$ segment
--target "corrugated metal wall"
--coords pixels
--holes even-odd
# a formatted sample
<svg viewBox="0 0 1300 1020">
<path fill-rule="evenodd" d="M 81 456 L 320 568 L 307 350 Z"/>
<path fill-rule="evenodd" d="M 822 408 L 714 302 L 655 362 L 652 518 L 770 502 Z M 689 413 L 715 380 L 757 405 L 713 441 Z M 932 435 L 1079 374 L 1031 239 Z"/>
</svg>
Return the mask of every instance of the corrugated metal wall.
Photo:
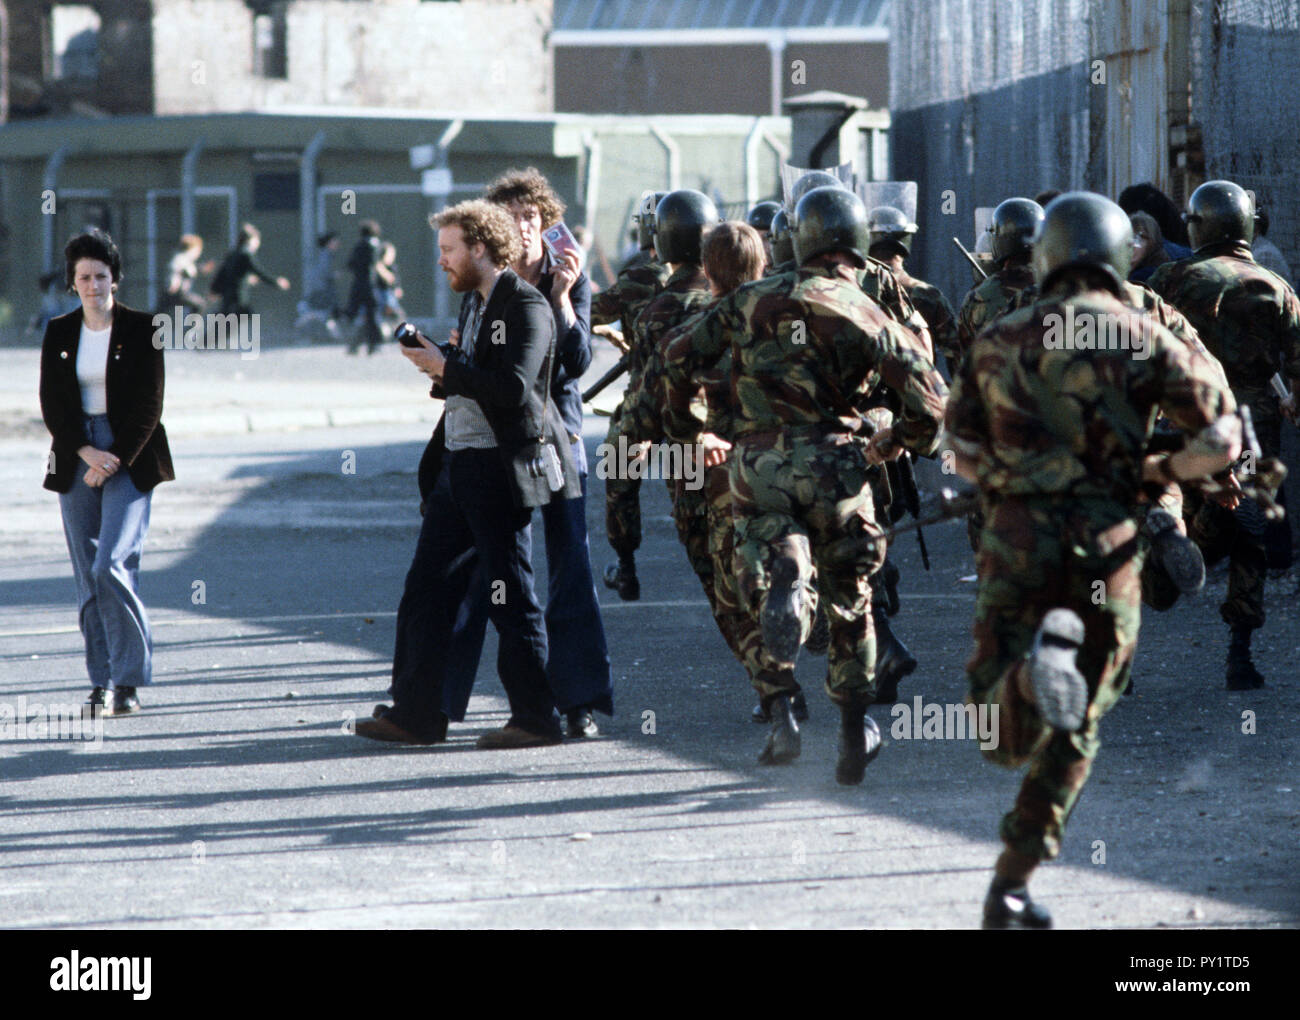
<svg viewBox="0 0 1300 1020">
<path fill-rule="evenodd" d="M 1285 253 L 1294 273 L 1300 270 L 1300 190 L 1297 186 L 1297 173 L 1300 169 L 1300 0 L 1218 0 L 1194 4 L 1192 27 L 1193 65 L 1193 117 L 1201 123 L 1207 178 L 1227 178 L 1256 193 L 1258 202 L 1268 208 L 1272 225 L 1268 235 Z"/>
<path fill-rule="evenodd" d="M 1178 68 L 1190 64 L 1190 117 L 1201 133 L 1206 177 L 1228 177 L 1255 191 L 1270 210 L 1273 239 L 1300 269 L 1300 192 L 1294 178 L 1300 154 L 1300 0 L 896 0 L 891 21 L 891 101 L 894 178 L 919 181 L 921 229 L 912 269 L 943 288 L 956 304 L 970 284 L 969 273 L 948 238 L 970 239 L 974 208 L 1047 188 L 1089 188 L 1115 197 L 1125 185 L 1152 179 L 1181 202 L 1181 189 L 1169 161 L 1169 129 L 1188 108 Z M 1190 10 L 1186 44 L 1170 42 L 1170 11 Z M 1186 46 L 1188 53 L 1170 53 L 1172 45 Z"/>
<path fill-rule="evenodd" d="M 970 284 L 970 271 L 949 239 L 955 234 L 971 245 L 975 207 L 995 205 L 1007 196 L 1033 195 L 1047 187 L 1105 187 L 1105 171 L 1094 107 L 1104 108 L 1104 93 L 1089 86 L 1089 0 L 899 0 L 894 4 L 891 29 L 891 142 L 894 160 L 893 178 L 918 180 L 920 233 L 911 269 L 942 288 L 956 305 Z"/>
</svg>

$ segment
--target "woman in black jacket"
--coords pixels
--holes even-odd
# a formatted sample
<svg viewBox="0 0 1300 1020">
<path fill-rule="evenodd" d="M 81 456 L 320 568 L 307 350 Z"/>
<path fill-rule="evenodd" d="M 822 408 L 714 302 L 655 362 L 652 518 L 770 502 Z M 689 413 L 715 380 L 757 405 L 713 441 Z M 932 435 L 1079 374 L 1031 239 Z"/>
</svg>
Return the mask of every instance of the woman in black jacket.
<svg viewBox="0 0 1300 1020">
<path fill-rule="evenodd" d="M 175 476 L 161 418 L 164 379 L 163 351 L 153 343 L 152 317 L 116 302 L 114 295 L 121 277 L 121 255 L 108 234 L 93 231 L 75 236 L 65 248 L 65 279 L 82 304 L 77 310 L 49 321 L 43 341 L 39 392 L 43 418 L 53 438 L 44 486 L 57 493 L 78 592 L 79 620 L 85 642 L 87 667 L 93 688 L 88 704 L 91 714 L 124 714 L 140 707 L 136 690 L 152 681 L 152 642 L 147 614 L 137 592 L 139 561 L 149 523 L 151 489 Z"/>
</svg>

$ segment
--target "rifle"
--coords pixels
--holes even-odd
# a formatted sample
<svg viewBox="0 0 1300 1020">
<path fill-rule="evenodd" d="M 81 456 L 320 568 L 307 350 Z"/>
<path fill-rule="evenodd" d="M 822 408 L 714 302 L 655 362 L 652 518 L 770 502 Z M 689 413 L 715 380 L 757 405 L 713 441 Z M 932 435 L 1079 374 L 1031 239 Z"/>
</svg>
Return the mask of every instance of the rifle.
<svg viewBox="0 0 1300 1020">
<path fill-rule="evenodd" d="M 583 402 L 589 402 L 628 370 L 630 366 L 630 355 L 624 354 L 614 365 L 589 388 L 581 394 Z"/>
<path fill-rule="evenodd" d="M 896 461 L 900 492 L 905 508 L 914 520 L 920 518 L 920 501 L 914 473 L 914 467 L 911 454 L 905 450 Z M 918 525 L 916 533 L 924 568 L 927 572 L 931 569 L 927 546 L 922 528 Z"/>
<path fill-rule="evenodd" d="M 981 279 L 987 279 L 988 275 L 978 261 L 965 247 L 955 235 L 952 239 L 954 243 L 959 249 L 974 269 L 978 272 Z"/>
<path fill-rule="evenodd" d="M 917 517 L 910 521 L 896 525 L 886 530 L 883 537 L 888 541 L 893 541 L 897 536 L 912 530 L 916 530 L 946 521 L 965 517 L 979 508 L 980 500 L 978 492 L 974 490 L 959 494 L 954 490 L 945 488 L 941 490 L 939 508 L 925 517 Z"/>
</svg>

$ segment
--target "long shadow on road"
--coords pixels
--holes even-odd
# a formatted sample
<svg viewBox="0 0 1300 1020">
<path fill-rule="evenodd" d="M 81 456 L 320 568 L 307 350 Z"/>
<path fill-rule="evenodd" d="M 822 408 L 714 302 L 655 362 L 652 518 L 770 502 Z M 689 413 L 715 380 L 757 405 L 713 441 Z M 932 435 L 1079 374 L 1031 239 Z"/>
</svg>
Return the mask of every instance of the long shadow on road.
<svg viewBox="0 0 1300 1020">
<path fill-rule="evenodd" d="M 763 768 L 754 761 L 764 733 L 748 721 L 752 694 L 718 634 L 673 532 L 662 482 L 643 484 L 642 603 L 606 602 L 605 620 L 615 672 L 618 714 L 600 740 L 521 758 L 486 758 L 473 751 L 473 735 L 501 723 L 503 705 L 490 635 L 470 716 L 446 746 L 399 750 L 343 737 L 348 719 L 384 696 L 392 650 L 393 616 L 418 527 L 414 473 L 419 444 L 359 450 L 358 463 L 380 465 L 369 474 L 342 476 L 334 451 L 306 450 L 272 459 L 256 471 L 276 477 L 249 488 L 187 547 L 187 553 L 144 575 L 146 604 L 171 614 L 156 634 L 159 677 L 144 716 L 115 721 L 102 750 L 12 746 L 6 755 L 0 868 L 37 872 L 81 851 L 104 863 L 147 860 L 162 848 L 196 839 L 275 859 L 258 841 L 349 847 L 493 839 L 480 830 L 506 819 L 554 820 L 618 811 L 636 816 L 636 831 L 688 830 L 704 822 L 741 827 L 753 811 L 796 802 L 808 820 L 851 814 L 904 821 L 958 844 L 995 842 L 998 817 L 1013 801 L 1018 776 L 984 765 L 972 741 L 890 739 L 891 712 L 873 709 L 889 742 L 861 788 L 842 789 L 833 782 L 834 711 L 819 690 L 823 662 L 809 658 L 799 667 L 814 718 L 805 726 L 804 756 L 788 769 Z M 1218 616 L 1208 593 L 1168 614 L 1145 618 L 1135 697 L 1126 698 L 1103 724 L 1102 754 L 1067 833 L 1063 862 L 1088 869 L 1104 844 L 1108 873 L 1300 919 L 1300 895 L 1294 881 L 1300 815 L 1295 807 L 1297 694 L 1293 685 L 1238 696 L 1221 690 Z M 974 568 L 960 526 L 929 533 L 934 570 L 926 575 L 910 540 L 893 551 L 903 572 L 904 610 L 894 625 L 924 664 L 902 690 L 941 703 L 961 702 L 974 586 L 960 579 Z M 79 635 L 31 639 L 56 645 L 39 680 L 21 673 L 22 652 L 5 656 L 5 697 L 81 698 Z M 71 582 L 62 563 L 46 576 L 0 583 L 0 604 L 71 611 Z M 1268 632 L 1279 660 L 1294 662 L 1298 630 L 1294 604 L 1275 607 Z M 604 539 L 603 484 L 593 474 L 587 514 L 596 573 L 610 556 Z M 427 793 L 436 806 L 416 811 L 384 809 L 383 797 Z M 110 774 L 140 781 L 80 797 L 77 786 Z M 320 782 L 296 782 L 304 765 L 334 771 Z M 242 817 L 214 820 L 205 810 L 236 803 Z M 356 500 L 375 512 L 337 524 Z M 86 812 L 109 812 L 87 833 L 79 818 Z M 205 582 L 207 605 L 191 602 L 195 579 Z M 1242 733 L 1247 711 L 1256 713 L 1256 733 Z M 536 796 L 546 784 L 559 784 L 560 796 Z M 539 539 L 535 573 L 546 577 Z"/>
</svg>

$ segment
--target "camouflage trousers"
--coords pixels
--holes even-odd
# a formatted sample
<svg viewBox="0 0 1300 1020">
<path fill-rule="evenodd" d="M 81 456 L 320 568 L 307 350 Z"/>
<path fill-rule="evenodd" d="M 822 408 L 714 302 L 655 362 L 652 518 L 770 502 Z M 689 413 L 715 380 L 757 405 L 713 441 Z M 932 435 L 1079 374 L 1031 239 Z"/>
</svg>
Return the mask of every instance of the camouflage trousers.
<svg viewBox="0 0 1300 1020">
<path fill-rule="evenodd" d="M 610 546 L 621 556 L 635 552 L 641 544 L 642 530 L 639 498 L 641 479 L 637 477 L 621 477 L 624 472 L 614 472 L 606 481 L 605 497 L 606 531 Z M 617 449 L 621 432 L 621 414 L 623 407 L 621 402 L 612 415 L 606 439 L 611 449 Z"/>
<path fill-rule="evenodd" d="M 1230 510 L 1197 493 L 1188 493 L 1189 535 L 1200 549 L 1208 567 L 1227 557 L 1229 561 L 1227 595 L 1220 608 L 1221 617 L 1230 627 L 1261 628 L 1265 622 L 1264 593 L 1267 570 L 1267 556 L 1265 542 L 1265 520 L 1259 506 L 1253 500 L 1243 499 L 1237 510 Z"/>
<path fill-rule="evenodd" d="M 1009 767 L 1029 766 L 1013 809 L 1001 820 L 1000 835 L 1009 848 L 1035 860 L 1050 859 L 1059 853 L 1064 826 L 1083 787 L 1100 746 L 1099 722 L 1127 686 L 1140 623 L 1140 576 L 1142 557 L 1130 509 L 1104 501 L 1025 500 L 1008 498 L 986 504 L 986 520 L 977 557 L 979 584 L 973 631 L 975 647 L 967 666 L 970 703 L 997 706 L 997 746 L 983 752 L 991 761 Z M 1048 609 L 1069 607 L 1085 621 L 1085 639 L 1076 661 L 1088 684 L 1089 702 L 1084 726 L 1074 733 L 1057 732 L 1048 727 L 1020 691 L 1035 633 Z"/>
<path fill-rule="evenodd" d="M 792 677 L 784 677 L 783 665 L 766 653 L 758 621 L 749 612 L 741 596 L 733 563 L 735 544 L 735 520 L 732 504 L 729 464 L 708 468 L 705 475 L 705 493 L 707 500 L 708 547 L 713 570 L 714 596 L 712 607 L 720 629 L 733 652 L 762 698 L 791 689 Z"/>
<path fill-rule="evenodd" d="M 754 620 L 759 619 L 771 581 L 771 568 L 776 557 L 791 556 L 797 565 L 805 597 L 802 601 L 802 638 L 806 640 L 811 630 L 817 598 L 813 572 L 829 619 L 830 640 L 826 692 L 837 705 L 868 703 L 875 698 L 875 638 L 872 618 L 870 576 L 882 566 L 886 552 L 882 529 L 876 522 L 863 440 L 847 434 L 820 435 L 808 429 L 743 437 L 735 446 L 730 457 L 732 502 L 735 521 L 734 565 L 740 600 Z M 788 678 L 770 691 L 755 683 L 764 697 L 796 687 L 790 662 Z"/>
<path fill-rule="evenodd" d="M 711 531 L 712 511 L 707 486 L 709 475 L 706 471 L 704 489 L 688 489 L 679 481 L 669 479 L 667 483 L 672 503 L 672 514 L 679 538 L 685 548 L 689 562 L 704 590 L 714 620 L 733 655 L 744 664 L 742 634 L 748 621 L 742 621 L 733 613 L 729 613 L 718 597 L 718 572 L 711 552 L 712 536 Z"/>
</svg>

